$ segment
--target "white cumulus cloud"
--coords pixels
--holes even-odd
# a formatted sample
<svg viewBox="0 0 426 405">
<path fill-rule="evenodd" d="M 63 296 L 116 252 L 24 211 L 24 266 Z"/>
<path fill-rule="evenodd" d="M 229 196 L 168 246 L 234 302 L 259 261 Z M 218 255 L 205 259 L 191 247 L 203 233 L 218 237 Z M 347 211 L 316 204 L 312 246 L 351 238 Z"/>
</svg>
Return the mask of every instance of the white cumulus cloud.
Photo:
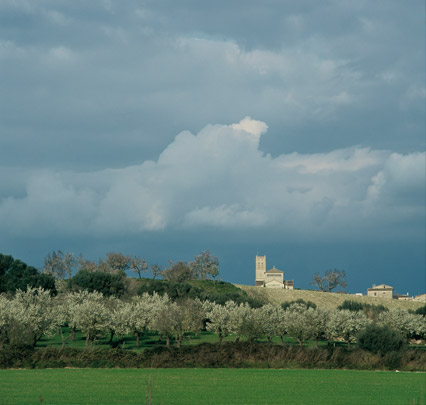
<svg viewBox="0 0 426 405">
<path fill-rule="evenodd" d="M 318 154 L 283 154 L 273 158 L 259 149 L 259 137 L 268 130 L 265 123 L 246 117 L 238 123 L 230 125 L 208 125 L 196 134 L 186 131 L 182 132 L 165 148 L 156 161 L 150 161 L 120 169 L 110 169 L 92 172 L 54 172 L 47 170 L 32 173 L 25 181 L 25 192 L 18 195 L 5 195 L 0 202 L 0 217 L 1 231 L 13 234 L 89 234 L 93 235 L 126 234 L 174 229 L 198 229 L 206 226 L 224 230 L 253 229 L 270 230 L 288 235 L 332 237 L 339 235 L 359 235 L 385 221 L 390 227 L 404 219 L 409 225 L 423 223 L 424 207 L 425 153 L 400 154 L 356 146 Z"/>
</svg>

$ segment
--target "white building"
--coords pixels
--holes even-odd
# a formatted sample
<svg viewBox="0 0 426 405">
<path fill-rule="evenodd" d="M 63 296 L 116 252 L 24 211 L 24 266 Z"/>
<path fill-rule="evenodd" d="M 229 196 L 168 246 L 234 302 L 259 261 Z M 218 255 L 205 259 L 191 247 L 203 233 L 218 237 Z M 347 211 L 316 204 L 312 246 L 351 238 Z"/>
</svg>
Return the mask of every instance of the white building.
<svg viewBox="0 0 426 405">
<path fill-rule="evenodd" d="M 278 288 L 293 289 L 294 281 L 284 281 L 284 272 L 275 268 L 275 265 L 271 270 L 266 270 L 266 256 L 256 256 L 256 273 L 255 286 L 267 287 L 268 288 Z"/>
</svg>

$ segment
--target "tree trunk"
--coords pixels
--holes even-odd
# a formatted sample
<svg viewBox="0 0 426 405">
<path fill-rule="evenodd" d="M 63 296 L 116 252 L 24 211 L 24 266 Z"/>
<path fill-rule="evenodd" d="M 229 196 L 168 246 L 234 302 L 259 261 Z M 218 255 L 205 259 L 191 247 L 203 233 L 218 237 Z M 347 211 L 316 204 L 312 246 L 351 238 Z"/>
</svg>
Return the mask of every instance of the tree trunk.
<svg viewBox="0 0 426 405">
<path fill-rule="evenodd" d="M 61 334 L 62 342 L 61 349 L 62 351 L 65 347 L 65 345 L 66 341 L 72 336 L 69 336 L 65 338 L 62 330 L 61 329 Z"/>
<path fill-rule="evenodd" d="M 93 347 L 94 339 L 91 339 L 90 342 L 90 350 L 93 350 Z"/>
<path fill-rule="evenodd" d="M 240 340 L 240 336 L 237 336 L 235 342 L 239 342 Z"/>
<path fill-rule="evenodd" d="M 137 332 L 136 335 L 136 344 L 138 348 L 140 344 L 140 332 Z"/>
<path fill-rule="evenodd" d="M 315 339 L 314 343 L 314 347 L 317 348 L 318 348 L 318 339 Z"/>
<path fill-rule="evenodd" d="M 351 344 L 349 340 L 347 342 L 348 347 L 347 345 L 348 349 L 350 349 L 351 345 Z"/>
<path fill-rule="evenodd" d="M 166 346 L 169 347 L 170 347 L 170 337 L 168 336 L 166 336 Z"/>
<path fill-rule="evenodd" d="M 109 344 L 111 345 L 113 341 L 113 339 L 115 332 L 116 331 L 112 330 L 110 331 L 110 335 Z"/>
<path fill-rule="evenodd" d="M 73 328 L 71 334 L 71 340 L 74 341 L 75 339 L 75 328 Z"/>
<path fill-rule="evenodd" d="M 280 339 L 283 346 L 284 344 L 284 336 L 282 335 L 280 335 Z"/>
<path fill-rule="evenodd" d="M 222 345 L 223 337 L 221 333 L 220 332 L 218 335 L 220 345 L 221 343 Z"/>
<path fill-rule="evenodd" d="M 178 348 L 182 347 L 181 346 L 181 343 L 182 339 L 183 338 L 179 337 L 176 339 L 177 347 Z"/>
<path fill-rule="evenodd" d="M 86 337 L 85 346 L 88 346 L 89 340 L 89 336 Z"/>
<path fill-rule="evenodd" d="M 270 345 L 272 341 L 271 336 L 267 336 L 268 342 Z"/>
</svg>

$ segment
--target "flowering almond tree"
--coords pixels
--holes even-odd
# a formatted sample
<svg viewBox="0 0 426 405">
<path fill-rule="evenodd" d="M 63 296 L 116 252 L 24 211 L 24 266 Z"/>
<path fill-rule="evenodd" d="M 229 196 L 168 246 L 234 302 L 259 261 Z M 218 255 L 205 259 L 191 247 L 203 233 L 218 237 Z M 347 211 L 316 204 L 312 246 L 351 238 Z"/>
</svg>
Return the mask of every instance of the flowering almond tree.
<svg viewBox="0 0 426 405">
<path fill-rule="evenodd" d="M 332 339 L 341 338 L 348 343 L 348 348 L 350 348 L 351 342 L 355 341 L 358 333 L 367 327 L 367 325 L 371 322 L 363 312 L 358 312 L 346 310 L 337 310 L 331 313 L 327 323 L 326 334 Z"/>
<path fill-rule="evenodd" d="M 236 325 L 237 342 L 241 336 L 245 336 L 249 342 L 255 342 L 264 335 L 265 324 L 262 313 L 259 308 L 252 308 L 248 305 L 241 304 L 233 311 L 234 321 L 236 321 Z"/>
<path fill-rule="evenodd" d="M 240 303 L 239 305 L 235 304 L 230 304 L 228 307 L 231 313 L 231 333 L 236 334 L 236 343 L 240 340 L 241 336 L 244 336 L 246 332 L 246 327 L 251 315 L 251 308 L 248 303 Z"/>
<path fill-rule="evenodd" d="M 108 328 L 110 331 L 110 343 L 111 345 L 114 334 L 116 335 L 118 340 L 118 344 L 123 344 L 123 339 L 125 335 L 131 332 L 131 324 L 130 320 L 132 315 L 133 307 L 131 303 L 127 303 L 116 299 L 115 306 L 109 310 L 110 316 L 108 323 Z"/>
<path fill-rule="evenodd" d="M 276 306 L 268 304 L 258 309 L 258 310 L 262 324 L 262 334 L 267 336 L 268 342 L 271 343 L 273 337 L 279 335 L 280 330 L 279 326 L 282 314 L 282 310 L 281 307 Z"/>
<path fill-rule="evenodd" d="M 93 348 L 93 344 L 96 339 L 104 335 L 108 329 L 110 314 L 104 303 L 103 295 L 97 292 L 93 292 L 87 294 L 81 303 L 74 305 L 72 309 L 73 313 L 72 316 L 75 320 L 76 326 L 86 335 L 86 345 L 90 343 L 90 348 Z"/>
<path fill-rule="evenodd" d="M 309 321 L 312 317 L 308 316 L 309 312 L 313 311 L 312 307 L 307 309 L 305 305 L 297 303 L 295 303 L 285 310 L 285 319 L 286 321 L 288 334 L 293 337 L 296 338 L 300 346 L 302 346 L 306 340 L 310 338 L 312 334 L 311 329 L 312 327 Z"/>
<path fill-rule="evenodd" d="M 9 334 L 12 322 L 11 309 L 11 301 L 4 296 L 6 295 L 0 294 L 0 348 L 3 347 L 3 344 L 9 341 Z"/>
<path fill-rule="evenodd" d="M 69 293 L 65 295 L 64 301 L 64 305 L 65 309 L 63 312 L 65 315 L 65 320 L 68 326 L 71 331 L 71 341 L 75 340 L 75 334 L 77 330 L 78 310 L 78 306 L 84 303 L 86 299 L 93 298 L 87 290 L 81 290 L 83 291 Z M 104 300 L 102 294 L 98 295 L 100 301 Z"/>
<path fill-rule="evenodd" d="M 288 328 L 285 310 L 283 310 L 281 306 L 277 306 L 277 317 L 276 332 L 279 337 L 280 337 L 281 341 L 281 342 L 284 346 L 284 336 L 288 334 Z"/>
<path fill-rule="evenodd" d="M 175 336 L 177 347 L 181 347 L 182 340 L 187 332 L 198 332 L 202 326 L 202 320 L 205 316 L 202 304 L 199 300 L 188 300 L 178 303 L 172 302 L 167 306 L 162 309 L 156 318 L 153 325 L 154 329 L 158 330 L 160 334 L 166 337 L 166 344 L 169 348 L 171 336 Z"/>
<path fill-rule="evenodd" d="M 70 328 L 68 321 L 70 318 L 70 307 L 67 301 L 63 300 L 57 299 L 54 304 L 56 309 L 56 328 L 59 335 L 60 333 L 62 342 L 61 349 L 64 349 L 67 340 L 71 338 L 72 334 L 65 336 L 65 327 L 68 323 L 68 327 Z"/>
<path fill-rule="evenodd" d="M 383 312 L 379 315 L 378 320 L 379 325 L 387 325 L 392 329 L 400 333 L 404 337 L 408 340 L 410 338 L 414 336 L 425 337 L 426 333 L 426 321 L 423 316 L 410 313 L 408 311 L 400 309 L 395 309 Z"/>
<path fill-rule="evenodd" d="M 327 325 L 330 315 L 330 311 L 320 308 L 309 308 L 305 314 L 310 331 L 309 332 L 310 339 L 314 340 L 315 347 L 318 347 L 319 340 L 323 340 L 325 338 L 327 329 Z"/>
<path fill-rule="evenodd" d="M 11 303 L 11 310 L 10 315 L 15 326 L 22 333 L 21 337 L 15 335 L 16 339 L 28 337 L 33 348 L 43 335 L 48 335 L 52 334 L 57 324 L 57 319 L 58 315 L 56 307 L 53 305 L 52 298 L 49 291 L 45 290 L 41 287 L 37 288 L 33 288 L 28 286 L 26 291 L 17 290 L 15 295 Z"/>
<path fill-rule="evenodd" d="M 172 327 L 172 332 L 176 339 L 177 348 L 179 348 L 186 333 L 191 332 L 198 333 L 202 327 L 202 321 L 205 316 L 205 314 L 202 308 L 202 303 L 197 299 L 195 300 L 187 300 L 180 302 L 177 306 L 173 308 L 171 325 Z"/>
<path fill-rule="evenodd" d="M 203 305 L 206 312 L 206 316 L 208 320 L 206 327 L 207 330 L 217 334 L 220 343 L 222 343 L 224 337 L 228 336 L 232 331 L 232 325 L 231 310 L 236 307 L 234 301 L 228 301 L 224 306 L 206 301 Z"/>
<path fill-rule="evenodd" d="M 135 334 L 137 340 L 136 345 L 140 346 L 140 339 L 143 333 L 149 328 L 156 329 L 156 321 L 167 309 L 170 304 L 170 300 L 167 294 L 161 296 L 156 293 L 152 295 L 145 293 L 141 296 L 134 297 L 131 303 L 131 310 L 129 314 L 129 325 L 131 332 Z"/>
</svg>

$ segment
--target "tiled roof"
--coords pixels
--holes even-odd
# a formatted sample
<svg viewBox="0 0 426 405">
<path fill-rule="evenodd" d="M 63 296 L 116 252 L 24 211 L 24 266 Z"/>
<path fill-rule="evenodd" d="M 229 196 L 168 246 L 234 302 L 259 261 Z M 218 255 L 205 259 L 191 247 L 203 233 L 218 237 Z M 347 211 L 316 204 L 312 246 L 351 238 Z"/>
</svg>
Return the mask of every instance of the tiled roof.
<svg viewBox="0 0 426 405">
<path fill-rule="evenodd" d="M 274 267 L 273 268 L 265 272 L 268 273 L 282 273 L 284 272 L 277 269 Z"/>
<path fill-rule="evenodd" d="M 388 285 L 382 284 L 380 285 L 374 286 L 371 288 L 369 288 L 369 290 L 373 290 L 380 289 L 378 290 L 388 289 L 392 289 L 394 288 Z"/>
</svg>

